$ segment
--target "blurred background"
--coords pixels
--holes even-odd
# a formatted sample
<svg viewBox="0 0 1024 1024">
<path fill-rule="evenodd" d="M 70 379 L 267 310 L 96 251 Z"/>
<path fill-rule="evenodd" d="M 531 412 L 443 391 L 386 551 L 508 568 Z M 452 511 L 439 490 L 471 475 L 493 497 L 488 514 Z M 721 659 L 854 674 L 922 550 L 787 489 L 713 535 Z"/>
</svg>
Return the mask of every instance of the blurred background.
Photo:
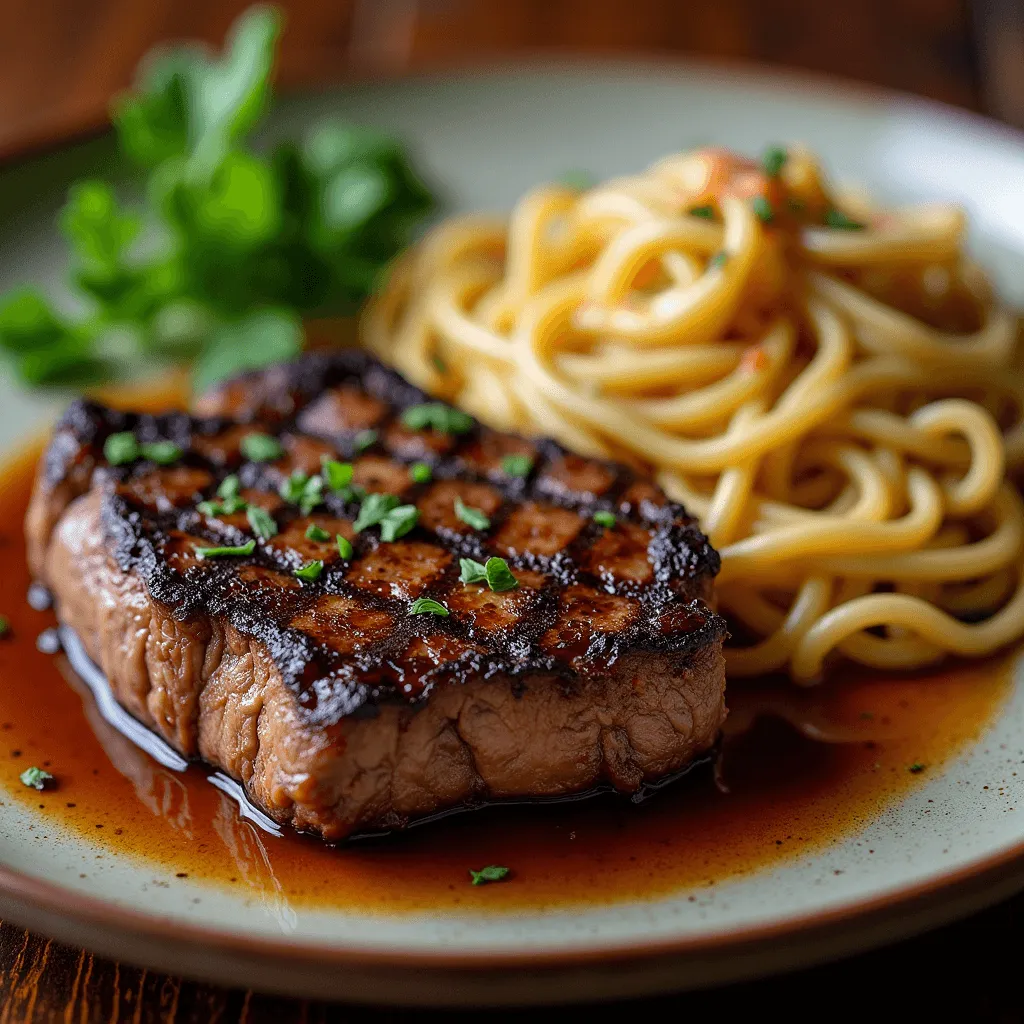
<svg viewBox="0 0 1024 1024">
<path fill-rule="evenodd" d="M 678 0 L 281 0 L 287 18 L 278 75 L 282 87 L 323 84 L 351 77 L 405 73 L 465 63 L 484 63 L 527 52 L 641 53 L 654 57 L 694 56 L 719 60 L 779 64 L 906 91 L 982 112 L 1024 126 L 1024 4 L 1019 0 L 720 0 L 708 5 Z M 242 0 L 2 0 L 0 26 L 0 159 L 102 129 L 110 96 L 128 84 L 137 61 L 153 44 L 169 39 L 200 38 L 219 45 L 230 23 L 248 4 Z"/>
</svg>

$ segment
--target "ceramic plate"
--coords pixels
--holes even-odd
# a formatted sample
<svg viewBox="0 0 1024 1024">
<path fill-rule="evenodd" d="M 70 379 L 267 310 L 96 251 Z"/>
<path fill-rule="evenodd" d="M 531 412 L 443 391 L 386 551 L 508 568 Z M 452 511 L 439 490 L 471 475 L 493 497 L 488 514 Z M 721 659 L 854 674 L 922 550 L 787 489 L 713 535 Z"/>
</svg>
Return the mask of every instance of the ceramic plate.
<svg viewBox="0 0 1024 1024">
<path fill-rule="evenodd" d="M 481 899 L 445 910 L 377 913 L 294 904 L 271 887 L 226 887 L 198 880 L 155 877 L 153 865 L 127 856 L 97 858 L 97 846 L 79 833 L 65 833 L 32 804 L 6 798 L 0 808 L 0 914 L 62 939 L 162 969 L 306 995 L 426 1003 L 557 1001 L 682 988 L 787 968 L 893 939 L 977 908 L 1024 885 L 1024 727 L 1024 679 L 1018 671 L 978 739 L 834 840 L 752 872 L 647 898 L 603 901 L 599 884 L 590 904 L 489 912 Z M 271 133 L 290 132 L 314 116 L 332 113 L 393 129 L 408 141 L 452 208 L 506 208 L 531 184 L 580 168 L 600 177 L 641 167 L 664 152 L 711 141 L 756 154 L 766 143 L 801 139 L 819 151 L 839 179 L 867 185 L 889 199 L 952 198 L 971 214 L 974 247 L 1010 301 L 1024 302 L 1024 145 L 1019 137 L 982 119 L 903 97 L 844 89 L 814 81 L 688 65 L 599 64 L 545 65 L 356 87 L 281 103 Z M 0 185 L 0 287 L 29 279 L 58 287 L 63 263 L 51 225 L 66 184 L 105 161 L 110 142 L 102 140 L 4 171 Z M 55 405 L 23 394 L 8 381 L 0 382 L 0 441 L 7 447 L 52 415 Z"/>
</svg>

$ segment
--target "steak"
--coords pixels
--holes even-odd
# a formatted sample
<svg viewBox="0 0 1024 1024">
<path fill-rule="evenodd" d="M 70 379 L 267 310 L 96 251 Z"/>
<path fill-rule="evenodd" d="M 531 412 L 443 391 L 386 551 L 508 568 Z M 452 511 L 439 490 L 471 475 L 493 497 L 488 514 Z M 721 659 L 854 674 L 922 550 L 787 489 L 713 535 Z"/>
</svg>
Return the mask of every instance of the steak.
<svg viewBox="0 0 1024 1024">
<path fill-rule="evenodd" d="M 435 402 L 364 353 L 345 351 L 242 376 L 200 400 L 198 414 L 126 414 L 83 399 L 67 409 L 41 462 L 27 519 L 30 565 L 53 594 L 60 622 L 75 632 L 125 708 L 187 757 L 201 759 L 241 781 L 251 799 L 271 817 L 335 841 L 355 833 L 394 829 L 449 810 L 495 801 L 567 797 L 610 788 L 633 794 L 680 771 L 713 746 L 724 718 L 723 620 L 709 606 L 719 558 L 684 509 L 625 466 L 578 457 L 553 443 L 499 433 Z"/>
</svg>

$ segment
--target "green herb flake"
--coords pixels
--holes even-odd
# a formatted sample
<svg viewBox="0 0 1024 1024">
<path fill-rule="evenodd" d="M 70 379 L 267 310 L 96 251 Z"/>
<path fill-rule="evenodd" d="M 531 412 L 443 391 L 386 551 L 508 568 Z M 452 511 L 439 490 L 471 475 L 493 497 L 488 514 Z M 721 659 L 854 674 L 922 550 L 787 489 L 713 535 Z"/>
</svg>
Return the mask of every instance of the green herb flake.
<svg viewBox="0 0 1024 1024">
<path fill-rule="evenodd" d="M 23 785 L 27 787 L 42 791 L 54 780 L 54 776 L 50 773 L 37 767 L 33 766 L 28 768 L 20 774 L 19 778 Z"/>
<path fill-rule="evenodd" d="M 139 444 L 139 451 L 142 457 L 162 466 L 170 465 L 180 460 L 184 453 L 180 447 L 172 441 L 161 441 Z"/>
<path fill-rule="evenodd" d="M 449 610 L 442 604 L 432 599 L 420 597 L 416 599 L 410 607 L 410 614 L 414 615 L 427 614 L 437 615 L 443 617 L 449 617 Z"/>
<path fill-rule="evenodd" d="M 447 373 L 447 366 L 443 359 L 438 355 L 431 356 L 431 362 L 438 373 L 443 374 Z"/>
<path fill-rule="evenodd" d="M 832 208 L 825 212 L 824 221 L 825 225 L 833 229 L 857 231 L 865 229 L 865 224 L 855 220 L 838 209 Z"/>
<path fill-rule="evenodd" d="M 600 526 L 610 529 L 614 528 L 617 524 L 617 518 L 614 513 L 606 510 L 599 510 L 593 513 L 593 520 Z"/>
<path fill-rule="evenodd" d="M 351 464 L 325 458 L 322 462 L 322 475 L 330 491 L 337 493 L 342 492 L 348 489 L 353 477 L 354 468 Z"/>
<path fill-rule="evenodd" d="M 460 581 L 466 584 L 481 582 L 485 582 L 487 577 L 485 564 L 470 558 L 460 558 Z"/>
<path fill-rule="evenodd" d="M 926 766 L 919 762 L 915 762 L 909 766 L 908 771 L 912 773 L 917 774 L 923 772 Z"/>
<path fill-rule="evenodd" d="M 413 505 L 400 505 L 388 511 L 380 520 L 381 532 L 381 540 L 385 542 L 393 542 L 409 533 L 415 526 L 419 518 L 419 510 Z"/>
<path fill-rule="evenodd" d="M 300 501 L 309 478 L 306 474 L 301 471 L 296 470 L 291 473 L 282 483 L 279 488 L 279 494 L 286 501 L 292 504 L 296 504 Z"/>
<path fill-rule="evenodd" d="M 729 255 L 725 250 L 720 250 L 711 257 L 709 261 L 709 266 L 721 269 L 728 263 Z"/>
<path fill-rule="evenodd" d="M 308 563 L 299 569 L 294 570 L 293 576 L 305 582 L 313 582 L 317 580 L 323 572 L 324 566 L 324 562 L 320 560 L 313 560 Z"/>
<path fill-rule="evenodd" d="M 318 542 L 326 542 L 330 540 L 330 533 L 315 523 L 310 523 L 305 532 L 306 539 Z"/>
<path fill-rule="evenodd" d="M 411 479 L 416 483 L 424 484 L 429 482 L 432 478 L 432 469 L 427 463 L 419 462 L 411 465 L 409 471 Z"/>
<path fill-rule="evenodd" d="M 491 592 L 504 592 L 518 587 L 518 581 L 511 571 L 505 559 L 495 556 L 491 556 L 485 566 L 486 579 Z"/>
<path fill-rule="evenodd" d="M 401 421 L 408 429 L 416 431 L 430 429 L 447 434 L 464 434 L 470 431 L 474 424 L 473 418 L 466 413 L 442 403 L 434 402 L 411 406 L 402 413 Z"/>
<path fill-rule="evenodd" d="M 861 711 L 859 717 L 863 720 L 873 720 L 874 716 L 873 712 L 867 711 Z"/>
<path fill-rule="evenodd" d="M 381 522 L 387 513 L 398 507 L 400 501 L 395 495 L 379 493 L 372 493 L 367 495 L 363 501 L 354 524 L 354 529 L 357 533 Z"/>
<path fill-rule="evenodd" d="M 783 147 L 777 146 L 771 146 L 765 152 L 762 157 L 762 167 L 765 173 L 768 177 L 775 178 L 779 176 L 788 158 L 787 150 Z"/>
<path fill-rule="evenodd" d="M 459 519 L 476 530 L 483 531 L 488 529 L 491 523 L 490 519 L 481 509 L 465 505 L 460 496 L 456 496 L 454 500 L 454 510 Z"/>
<path fill-rule="evenodd" d="M 483 868 L 479 871 L 469 870 L 469 874 L 471 878 L 471 884 L 475 886 L 498 882 L 505 880 L 508 876 L 510 872 L 509 868 L 504 866 L 490 865 Z"/>
<path fill-rule="evenodd" d="M 376 443 L 379 435 L 377 430 L 371 429 L 359 431 L 353 440 L 353 447 L 358 452 L 362 452 L 369 448 Z"/>
<path fill-rule="evenodd" d="M 353 552 L 353 545 L 348 539 L 339 534 L 336 537 L 337 546 L 340 557 L 344 559 L 351 559 Z"/>
<path fill-rule="evenodd" d="M 692 208 L 688 210 L 689 215 L 698 218 L 711 220 L 715 218 L 716 213 L 715 208 L 711 205 L 700 205 Z"/>
<path fill-rule="evenodd" d="M 269 540 L 278 533 L 278 526 L 271 514 L 261 507 L 249 505 L 246 511 L 247 520 L 254 533 L 262 540 Z"/>
<path fill-rule="evenodd" d="M 770 201 L 765 196 L 757 196 L 752 199 L 751 204 L 752 209 L 756 217 L 766 224 L 770 224 L 774 218 L 774 210 Z"/>
<path fill-rule="evenodd" d="M 323 503 L 323 490 L 324 482 L 322 476 L 315 476 L 308 479 L 301 493 L 298 504 L 303 515 L 309 515 L 315 508 Z"/>
<path fill-rule="evenodd" d="M 511 477 L 524 478 L 528 476 L 533 466 L 534 461 L 530 456 L 523 454 L 512 454 L 504 456 L 501 463 L 503 473 Z"/>
<path fill-rule="evenodd" d="M 11 632 L 11 627 L 9 619 L 5 615 L 0 615 L 0 638 L 4 638 L 9 636 Z"/>
<path fill-rule="evenodd" d="M 239 477 L 235 474 L 230 474 L 222 481 L 217 490 L 218 497 L 225 499 L 229 499 L 237 497 L 240 491 L 240 482 Z"/>
<path fill-rule="evenodd" d="M 196 556 L 202 559 L 233 556 L 247 556 L 253 553 L 255 546 L 255 540 L 251 540 L 242 545 L 236 546 L 225 546 L 199 547 L 195 548 L 195 552 Z"/>
<path fill-rule="evenodd" d="M 135 461 L 139 455 L 139 446 L 133 433 L 129 431 L 110 434 L 104 444 L 103 451 L 106 461 L 112 466 L 123 465 Z"/>
<path fill-rule="evenodd" d="M 243 437 L 240 443 L 240 451 L 247 460 L 253 462 L 269 462 L 279 459 L 283 454 L 283 447 L 275 437 L 262 433 L 252 433 Z"/>
</svg>

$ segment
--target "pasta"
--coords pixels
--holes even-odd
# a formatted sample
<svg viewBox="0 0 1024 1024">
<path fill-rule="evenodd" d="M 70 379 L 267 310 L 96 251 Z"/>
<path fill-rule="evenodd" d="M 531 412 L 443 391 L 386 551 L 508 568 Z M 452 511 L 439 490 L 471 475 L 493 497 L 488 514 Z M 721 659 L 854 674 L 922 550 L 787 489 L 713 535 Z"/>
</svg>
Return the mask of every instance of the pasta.
<svg viewBox="0 0 1024 1024">
<path fill-rule="evenodd" d="M 525 195 L 508 220 L 473 215 L 444 222 L 401 261 L 363 319 L 364 342 L 417 383 L 500 428 L 551 435 L 578 451 L 650 464 L 668 493 L 696 515 L 723 557 L 717 597 L 738 638 L 726 653 L 731 678 L 785 670 L 800 685 L 820 681 L 826 662 L 843 658 L 874 667 L 911 670 L 953 655 L 981 657 L 1024 635 L 1024 509 L 1007 472 L 1024 462 L 1024 377 L 1017 364 L 1017 323 L 963 250 L 964 217 L 942 205 L 884 211 L 858 195 L 830 191 L 811 152 L 792 147 L 770 150 L 760 164 L 711 148 L 665 158 L 646 171 L 583 190 L 548 184 Z"/>
</svg>

